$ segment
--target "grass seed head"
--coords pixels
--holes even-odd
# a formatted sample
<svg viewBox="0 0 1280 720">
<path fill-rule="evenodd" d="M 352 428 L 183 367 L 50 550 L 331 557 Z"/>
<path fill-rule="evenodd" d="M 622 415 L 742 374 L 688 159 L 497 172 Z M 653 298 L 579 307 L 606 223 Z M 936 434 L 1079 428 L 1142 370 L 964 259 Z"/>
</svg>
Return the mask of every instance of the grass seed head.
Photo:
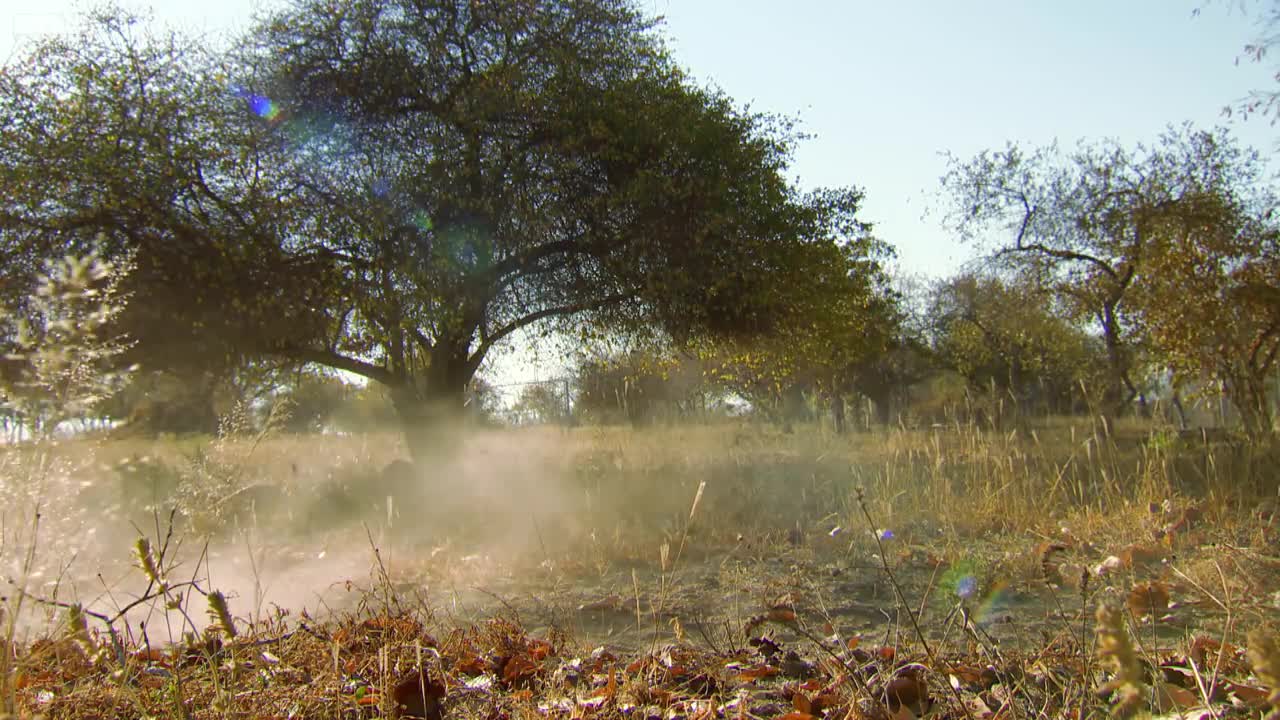
<svg viewBox="0 0 1280 720">
<path fill-rule="evenodd" d="M 1269 694 L 1267 700 L 1271 710 L 1264 718 L 1268 720 L 1280 720 L 1280 648 L 1273 633 L 1261 628 L 1256 628 L 1248 634 L 1248 656 L 1256 676 L 1266 688 Z"/>
<path fill-rule="evenodd" d="M 230 638 L 235 638 L 237 633 L 224 593 L 215 590 L 208 595 L 208 611 L 210 616 L 217 624 L 220 629 Z"/>
<path fill-rule="evenodd" d="M 1125 626 L 1121 610 L 1113 604 L 1104 602 L 1099 605 L 1096 615 L 1097 622 L 1096 631 L 1098 642 L 1097 654 L 1102 661 L 1110 664 L 1115 674 L 1111 680 L 1102 686 L 1101 691 L 1113 693 L 1113 713 L 1119 717 L 1131 717 L 1144 705 L 1143 675 L 1137 654 Z"/>
<path fill-rule="evenodd" d="M 151 582 L 160 586 L 164 585 L 158 565 L 149 540 L 144 537 L 139 537 L 135 543 L 134 548 L 135 561 L 137 565 Z"/>
</svg>

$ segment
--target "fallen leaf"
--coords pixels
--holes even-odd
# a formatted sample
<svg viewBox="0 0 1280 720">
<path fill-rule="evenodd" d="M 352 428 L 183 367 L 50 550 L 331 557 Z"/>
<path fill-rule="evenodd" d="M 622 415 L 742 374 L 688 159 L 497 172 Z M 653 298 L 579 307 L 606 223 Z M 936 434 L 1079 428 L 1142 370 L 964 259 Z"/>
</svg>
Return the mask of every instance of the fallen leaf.
<svg viewBox="0 0 1280 720">
<path fill-rule="evenodd" d="M 1156 706 L 1159 712 L 1166 712 L 1173 709 L 1187 709 L 1200 705 L 1200 697 L 1196 694 L 1187 689 L 1168 683 L 1160 682 L 1157 688 L 1156 697 Z"/>
<path fill-rule="evenodd" d="M 744 682 L 753 682 L 759 679 L 773 677 L 781 673 L 779 668 L 766 664 L 762 664 L 743 669 L 736 673 L 734 677 L 738 680 Z"/>
<path fill-rule="evenodd" d="M 911 671 L 902 671 L 899 675 L 891 680 L 885 687 L 885 695 L 890 710 L 896 712 L 898 708 L 903 706 L 910 707 L 914 713 L 920 716 L 928 703 L 928 689 L 926 684 L 917 672 Z"/>
<path fill-rule="evenodd" d="M 526 683 L 536 675 L 540 666 L 527 654 L 522 653 L 511 657 L 503 667 L 502 676 L 503 682 L 510 688 Z"/>
<path fill-rule="evenodd" d="M 1127 604 L 1130 611 L 1135 617 L 1142 617 L 1148 615 L 1155 617 L 1169 608 L 1170 597 L 1167 585 L 1159 582 L 1150 582 L 1148 583 L 1139 583 L 1132 588 L 1127 598 Z"/>
<path fill-rule="evenodd" d="M 1268 690 L 1263 688 L 1245 685 L 1227 681 L 1224 684 L 1228 692 L 1233 695 L 1245 704 L 1255 707 L 1259 707 L 1267 703 L 1270 694 Z"/>
<path fill-rule="evenodd" d="M 771 622 L 782 623 L 792 623 L 796 622 L 797 618 L 795 611 L 789 608 L 779 607 L 770 610 L 767 614 L 767 620 Z"/>
<path fill-rule="evenodd" d="M 1058 542 L 1047 541 L 1037 546 L 1036 553 L 1039 558 L 1044 579 L 1050 583 L 1059 585 L 1063 584 L 1064 579 L 1059 569 L 1060 562 L 1058 556 L 1068 550 L 1068 546 Z"/>
</svg>

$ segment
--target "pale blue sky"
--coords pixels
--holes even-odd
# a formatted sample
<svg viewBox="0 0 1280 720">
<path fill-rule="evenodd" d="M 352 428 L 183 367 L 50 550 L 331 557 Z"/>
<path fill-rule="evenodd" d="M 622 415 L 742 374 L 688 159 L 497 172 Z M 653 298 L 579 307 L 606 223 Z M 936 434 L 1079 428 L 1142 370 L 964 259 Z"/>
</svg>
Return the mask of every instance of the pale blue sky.
<svg viewBox="0 0 1280 720">
<path fill-rule="evenodd" d="M 762 0 L 646 0 L 665 17 L 680 60 L 698 76 L 712 80 L 732 96 L 758 108 L 798 114 L 815 138 L 801 147 L 794 167 L 803 184 L 858 184 L 867 190 L 867 219 L 877 223 L 879 234 L 899 248 L 903 270 L 936 274 L 949 271 L 972 254 L 950 240 L 933 219 L 920 218 L 943 170 L 942 150 L 965 156 L 1012 141 L 1038 144 L 1108 136 L 1131 142 L 1154 139 L 1167 124 L 1191 121 L 1205 126 L 1225 122 L 1221 109 L 1256 88 L 1276 88 L 1268 66 L 1233 61 L 1253 32 L 1249 19 L 1220 2 L 1192 17 L 1197 0 L 992 0 L 952 2 L 793 0 L 789 4 Z M 1270 152 L 1280 134 L 1264 120 L 1231 123 L 1241 139 Z"/>
<path fill-rule="evenodd" d="M 947 0 L 641 0 L 648 11 L 666 17 L 666 29 L 680 63 L 701 81 L 713 83 L 754 109 L 800 116 L 803 129 L 818 136 L 802 144 L 792 171 L 802 186 L 855 184 L 866 189 L 865 219 L 875 222 L 879 236 L 898 247 L 902 271 L 944 275 L 972 256 L 970 249 L 956 245 L 933 219 L 921 217 L 944 169 L 943 150 L 967 156 L 1012 140 L 1032 144 L 1112 136 L 1126 142 L 1153 140 L 1167 124 L 1191 121 L 1204 126 L 1229 122 L 1241 139 L 1272 154 L 1280 131 L 1263 120 L 1226 121 L 1220 111 L 1253 89 L 1276 87 L 1270 66 L 1234 60 L 1255 31 L 1250 19 L 1225 0 L 1210 3 L 1196 18 L 1192 11 L 1209 0 L 984 0 L 964 3 Z M 130 7 L 153 7 L 158 18 L 194 30 L 222 32 L 244 22 L 263 0 L 168 1 L 126 4 Z M 76 16 L 74 0 L 0 0 L 9 27 L 0 26 L 0 59 L 10 57 L 15 39 L 63 27 Z"/>
<path fill-rule="evenodd" d="M 879 235 L 899 248 L 902 270 L 936 275 L 950 272 L 972 252 L 953 243 L 934 218 L 921 218 L 945 165 L 939 154 L 948 150 L 964 156 L 1014 140 L 1033 144 L 1112 136 L 1128 142 L 1153 139 L 1168 123 L 1231 124 L 1243 141 L 1271 152 L 1280 133 L 1265 121 L 1226 121 L 1220 110 L 1254 89 L 1274 87 L 1270 66 L 1234 61 L 1255 28 L 1230 2 L 1213 2 L 1195 18 L 1192 11 L 1208 0 L 985 0 L 978 2 L 879 0 L 641 0 L 645 9 L 666 18 L 666 30 L 680 62 L 699 80 L 712 83 L 755 109 L 799 116 L 804 130 L 817 136 L 800 146 L 793 171 L 802 186 L 855 184 L 867 190 L 865 218 L 875 223 Z M 128 7 L 153 8 L 158 18 L 190 29 L 220 33 L 243 24 L 263 0 L 125 2 Z M 0 59 L 10 57 L 15 40 L 64 27 L 75 18 L 76 0 L 8 0 L 8 28 L 0 26 Z"/>
</svg>

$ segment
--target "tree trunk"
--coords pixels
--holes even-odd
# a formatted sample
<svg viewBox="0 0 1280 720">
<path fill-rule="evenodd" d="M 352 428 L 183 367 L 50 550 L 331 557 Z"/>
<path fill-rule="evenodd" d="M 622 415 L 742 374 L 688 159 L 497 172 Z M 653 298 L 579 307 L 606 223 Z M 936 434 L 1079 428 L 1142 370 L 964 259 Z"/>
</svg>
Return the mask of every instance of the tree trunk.
<svg viewBox="0 0 1280 720">
<path fill-rule="evenodd" d="M 836 434 L 844 434 L 846 430 L 845 405 L 845 400 L 842 394 L 836 393 L 831 397 L 831 410 L 834 430 Z"/>
<path fill-rule="evenodd" d="M 451 454 L 458 446 L 459 434 L 465 409 L 465 390 L 474 372 L 474 364 L 468 361 L 465 354 L 457 353 L 452 355 L 433 355 L 423 384 L 410 377 L 390 388 L 392 402 L 400 422 L 407 450 L 415 463 L 427 466 Z"/>
<path fill-rule="evenodd" d="M 1184 431 L 1188 429 L 1188 424 L 1184 406 L 1181 399 L 1180 393 L 1175 389 L 1172 394 L 1172 404 L 1176 411 L 1179 424 L 1179 430 Z"/>
<path fill-rule="evenodd" d="M 868 393 L 864 391 L 873 406 L 876 420 L 879 425 L 883 426 L 887 426 L 891 423 L 892 407 L 892 390 L 886 387 L 884 388 L 878 388 L 874 391 Z"/>
<path fill-rule="evenodd" d="M 780 400 L 784 431 L 791 432 L 795 423 L 807 421 L 810 419 L 803 386 L 799 384 L 792 384 L 785 389 Z"/>
<path fill-rule="evenodd" d="M 1126 386 L 1132 386 L 1128 379 L 1128 365 L 1125 350 L 1122 345 L 1119 324 L 1113 304 L 1104 305 L 1103 311 L 1100 317 L 1108 361 L 1108 370 L 1106 386 L 1103 393 L 1101 412 L 1105 433 L 1111 435 L 1115 417 L 1122 413 L 1126 404 L 1125 395 Z"/>
<path fill-rule="evenodd" d="M 1228 392 L 1239 413 L 1244 431 L 1251 440 L 1260 441 L 1272 432 L 1272 420 L 1269 403 L 1266 393 L 1265 379 L 1252 374 L 1240 373 L 1238 377 L 1228 380 Z"/>
</svg>

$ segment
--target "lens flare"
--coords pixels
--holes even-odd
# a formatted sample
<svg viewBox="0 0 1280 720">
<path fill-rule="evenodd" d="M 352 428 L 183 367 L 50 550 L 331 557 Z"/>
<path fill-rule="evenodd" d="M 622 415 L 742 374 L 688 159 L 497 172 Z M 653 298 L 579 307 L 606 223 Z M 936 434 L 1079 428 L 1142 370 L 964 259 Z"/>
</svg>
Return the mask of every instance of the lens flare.
<svg viewBox="0 0 1280 720">
<path fill-rule="evenodd" d="M 1009 598 L 1008 585 L 1003 581 L 998 581 L 987 594 L 972 615 L 974 622 L 980 626 L 985 626 L 1004 620 L 1008 615 L 1008 602 Z"/>
<path fill-rule="evenodd" d="M 969 600 L 976 596 L 980 587 L 981 565 L 976 559 L 969 557 L 964 557 L 953 562 L 942 575 L 940 579 L 940 586 L 949 594 L 964 600 Z"/>
<path fill-rule="evenodd" d="M 433 222 L 427 213 L 422 210 L 416 210 L 411 217 L 412 222 L 417 228 L 423 232 L 430 232 L 433 228 Z"/>
<path fill-rule="evenodd" d="M 281 109 L 279 105 L 266 96 L 252 92 L 239 86 L 232 87 L 234 93 L 245 102 L 253 114 L 272 123 L 277 122 L 282 118 Z"/>
</svg>

